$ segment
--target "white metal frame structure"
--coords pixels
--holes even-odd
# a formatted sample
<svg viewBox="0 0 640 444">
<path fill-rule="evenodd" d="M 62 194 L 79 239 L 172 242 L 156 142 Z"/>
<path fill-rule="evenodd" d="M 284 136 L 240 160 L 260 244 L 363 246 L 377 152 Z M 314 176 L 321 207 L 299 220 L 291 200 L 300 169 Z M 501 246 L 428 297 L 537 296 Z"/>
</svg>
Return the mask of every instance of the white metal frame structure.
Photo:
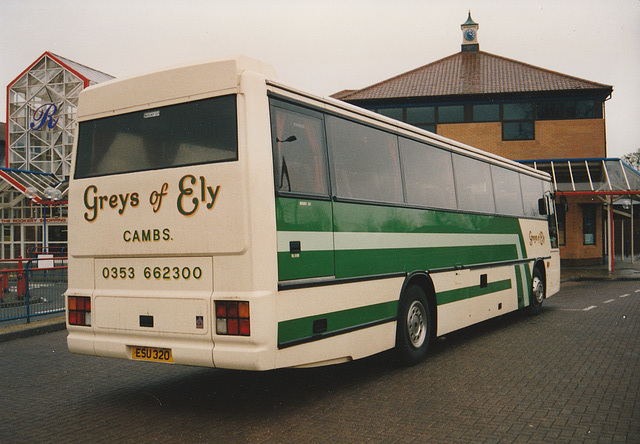
<svg viewBox="0 0 640 444">
<path fill-rule="evenodd" d="M 633 205 L 630 205 L 630 213 L 614 210 L 614 203 L 621 199 L 629 198 L 632 202 L 640 193 L 640 173 L 624 163 L 620 158 L 584 158 L 582 159 L 550 159 L 521 161 L 521 163 L 529 165 L 536 169 L 547 172 L 551 175 L 556 196 L 598 196 L 606 206 L 608 213 L 606 224 L 607 234 L 605 240 L 607 248 L 608 269 L 611 273 L 615 270 L 614 253 L 613 214 L 615 213 L 630 219 L 631 227 L 631 260 L 634 261 L 633 240 Z"/>
<path fill-rule="evenodd" d="M 15 169 L 51 173 L 62 179 L 69 177 L 72 149 L 76 120 L 76 109 L 79 92 L 90 85 L 114 78 L 48 52 L 46 52 L 7 86 L 7 167 Z"/>
</svg>

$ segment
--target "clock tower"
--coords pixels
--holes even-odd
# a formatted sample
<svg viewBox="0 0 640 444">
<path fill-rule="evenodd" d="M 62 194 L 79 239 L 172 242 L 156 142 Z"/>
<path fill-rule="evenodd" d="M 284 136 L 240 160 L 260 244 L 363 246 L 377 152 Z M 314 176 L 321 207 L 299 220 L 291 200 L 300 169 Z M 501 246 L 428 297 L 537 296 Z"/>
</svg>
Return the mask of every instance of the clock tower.
<svg viewBox="0 0 640 444">
<path fill-rule="evenodd" d="M 479 52 L 479 44 L 477 39 L 477 35 L 479 24 L 474 22 L 469 11 L 468 18 L 465 23 L 461 24 L 462 35 L 462 39 L 463 37 L 461 48 L 462 52 Z"/>
</svg>

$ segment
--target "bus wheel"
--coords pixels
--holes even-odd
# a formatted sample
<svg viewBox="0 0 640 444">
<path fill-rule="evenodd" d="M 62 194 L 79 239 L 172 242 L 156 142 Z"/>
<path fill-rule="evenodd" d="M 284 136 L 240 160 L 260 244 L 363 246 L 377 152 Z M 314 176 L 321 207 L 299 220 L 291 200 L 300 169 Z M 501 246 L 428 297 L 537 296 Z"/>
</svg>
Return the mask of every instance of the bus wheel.
<svg viewBox="0 0 640 444">
<path fill-rule="evenodd" d="M 536 315 L 540 313 L 543 301 L 545 297 L 545 285 L 543 277 L 541 273 L 538 268 L 534 268 L 530 298 L 529 313 L 532 315 Z"/>
<path fill-rule="evenodd" d="M 396 337 L 396 347 L 400 358 L 403 363 L 407 365 L 414 365 L 420 362 L 425 358 L 428 348 L 430 337 L 430 325 L 431 321 L 429 308 L 424 291 L 417 285 L 410 285 L 406 290 L 400 299 L 399 306 Z"/>
</svg>

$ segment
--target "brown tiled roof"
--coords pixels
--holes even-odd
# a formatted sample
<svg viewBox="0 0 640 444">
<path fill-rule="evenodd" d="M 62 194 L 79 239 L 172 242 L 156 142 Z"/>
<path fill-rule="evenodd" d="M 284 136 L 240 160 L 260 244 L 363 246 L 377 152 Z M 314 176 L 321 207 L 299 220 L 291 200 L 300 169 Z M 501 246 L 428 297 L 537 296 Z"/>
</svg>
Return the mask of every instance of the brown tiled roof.
<svg viewBox="0 0 640 444">
<path fill-rule="evenodd" d="M 350 89 L 347 89 L 340 91 L 333 94 L 332 93 L 330 97 L 337 99 L 341 99 L 357 91 L 357 90 Z"/>
<path fill-rule="evenodd" d="M 426 65 L 362 89 L 351 92 L 343 91 L 334 95 L 344 101 L 387 99 L 414 97 L 452 96 L 469 95 L 515 93 L 537 93 L 551 91 L 600 90 L 611 93 L 611 86 L 589 81 L 537 67 L 514 60 L 484 52 L 460 52 Z"/>
</svg>

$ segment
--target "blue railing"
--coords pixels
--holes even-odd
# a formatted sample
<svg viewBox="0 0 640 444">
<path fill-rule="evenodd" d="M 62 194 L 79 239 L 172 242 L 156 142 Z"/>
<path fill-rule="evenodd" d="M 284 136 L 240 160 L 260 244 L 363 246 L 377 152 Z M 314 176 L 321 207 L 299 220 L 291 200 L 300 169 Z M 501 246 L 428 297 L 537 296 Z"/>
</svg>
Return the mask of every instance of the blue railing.
<svg viewBox="0 0 640 444">
<path fill-rule="evenodd" d="M 57 258 L 35 259 L 20 259 L 0 261 L 0 322 L 13 320 L 24 319 L 28 322 L 35 317 L 64 312 L 65 307 L 64 292 L 66 291 L 68 279 L 66 258 Z"/>
</svg>

